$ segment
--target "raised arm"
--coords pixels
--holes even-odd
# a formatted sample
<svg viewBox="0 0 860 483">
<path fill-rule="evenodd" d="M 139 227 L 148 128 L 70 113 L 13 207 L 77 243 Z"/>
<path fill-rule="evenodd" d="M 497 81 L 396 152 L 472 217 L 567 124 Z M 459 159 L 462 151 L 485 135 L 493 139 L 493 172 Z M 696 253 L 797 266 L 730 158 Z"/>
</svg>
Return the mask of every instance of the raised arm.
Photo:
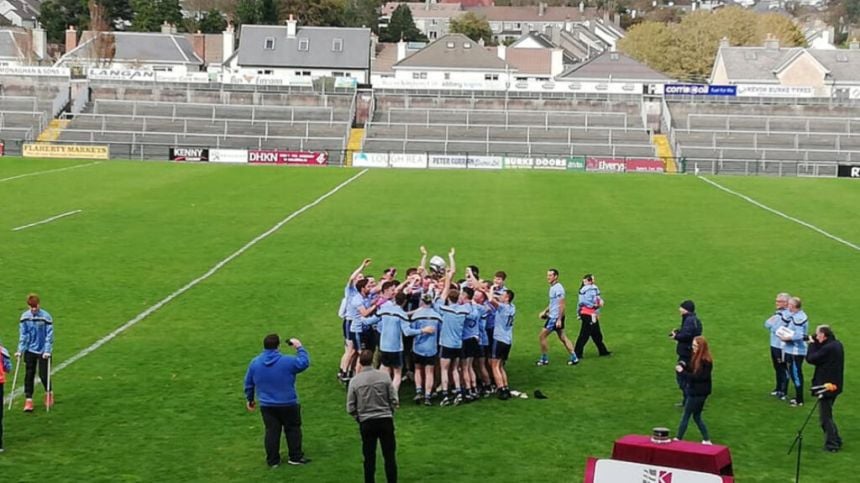
<svg viewBox="0 0 860 483">
<path fill-rule="evenodd" d="M 354 284 L 356 278 L 371 264 L 371 258 L 367 258 L 363 260 L 360 266 L 356 268 L 356 269 L 350 276 L 348 280 L 349 285 Z"/>
<path fill-rule="evenodd" d="M 421 245 L 419 249 L 421 254 L 421 258 L 418 267 L 421 273 L 426 273 L 427 250 L 426 250 L 425 246 Z"/>
</svg>

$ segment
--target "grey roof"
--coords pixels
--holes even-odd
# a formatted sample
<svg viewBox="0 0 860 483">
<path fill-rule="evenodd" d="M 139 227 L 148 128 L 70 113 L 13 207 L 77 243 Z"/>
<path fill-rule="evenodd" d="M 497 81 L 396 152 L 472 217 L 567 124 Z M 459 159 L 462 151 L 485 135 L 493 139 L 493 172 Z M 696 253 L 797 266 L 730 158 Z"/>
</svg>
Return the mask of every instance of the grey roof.
<svg viewBox="0 0 860 483">
<path fill-rule="evenodd" d="M 37 18 L 40 10 L 41 1 L 35 0 L 5 0 L 10 4 L 17 15 L 24 19 L 32 20 Z"/>
<path fill-rule="evenodd" d="M 766 82 L 777 82 L 776 72 L 786 67 L 803 54 L 807 53 L 817 60 L 829 73 L 831 79 L 839 82 L 860 83 L 860 50 L 840 49 L 808 49 L 799 47 L 789 48 L 739 47 L 721 47 L 718 52 L 718 58 L 722 58 L 726 71 L 729 82 L 755 81 Z"/>
<path fill-rule="evenodd" d="M 295 38 L 287 38 L 287 26 L 243 25 L 241 30 L 239 47 L 236 54 L 238 66 L 295 67 L 309 68 L 370 69 L 371 30 L 366 28 L 308 27 L 298 27 Z M 342 51 L 334 51 L 333 45 L 335 39 L 342 39 Z M 308 50 L 304 51 L 299 50 L 300 39 L 308 39 Z M 267 37 L 274 40 L 274 49 L 264 49 Z"/>
<path fill-rule="evenodd" d="M 508 68 L 507 63 L 494 54 L 462 34 L 448 34 L 438 39 L 423 49 L 402 60 L 394 65 L 395 69 L 399 67 L 415 68 L 446 69 L 493 70 L 503 71 Z"/>
<path fill-rule="evenodd" d="M 5 29 L 0 31 L 0 58 L 19 59 L 23 57 L 12 30 Z"/>
<path fill-rule="evenodd" d="M 560 75 L 559 78 L 569 80 L 575 79 L 592 80 L 601 80 L 610 79 L 621 81 L 637 81 L 664 82 L 672 80 L 668 76 L 656 71 L 637 61 L 619 52 L 605 52 L 590 60 L 573 67 Z"/>
<path fill-rule="evenodd" d="M 805 49 L 826 68 L 830 71 L 831 78 L 839 82 L 860 83 L 860 50 L 854 49 L 838 49 L 834 50 L 812 49 Z"/>
<path fill-rule="evenodd" d="M 101 35 L 113 35 L 116 45 L 116 49 L 113 60 L 119 62 L 137 62 L 147 64 L 167 63 L 176 64 L 200 65 L 204 62 L 194 51 L 188 39 L 183 34 L 150 33 L 134 32 L 102 32 Z M 80 60 L 84 61 L 93 60 L 96 55 L 93 51 L 95 37 L 92 32 L 85 32 L 81 39 L 86 39 L 76 48 L 61 58 L 57 65 L 61 65 L 65 62 Z"/>
</svg>

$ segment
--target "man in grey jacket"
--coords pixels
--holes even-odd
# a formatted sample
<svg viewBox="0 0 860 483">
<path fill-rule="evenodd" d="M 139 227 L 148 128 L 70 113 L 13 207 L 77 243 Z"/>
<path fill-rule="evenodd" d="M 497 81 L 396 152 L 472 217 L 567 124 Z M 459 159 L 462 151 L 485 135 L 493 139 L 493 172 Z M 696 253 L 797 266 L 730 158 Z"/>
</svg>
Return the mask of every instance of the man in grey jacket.
<svg viewBox="0 0 860 483">
<path fill-rule="evenodd" d="M 393 419 L 394 410 L 399 407 L 399 400 L 389 375 L 372 367 L 373 352 L 364 349 L 359 355 L 360 372 L 349 382 L 347 400 L 347 412 L 355 418 L 359 424 L 363 447 L 365 483 L 375 483 L 376 457 L 377 440 L 381 446 L 385 463 L 385 472 L 388 483 L 397 482 L 396 447 Z"/>
</svg>

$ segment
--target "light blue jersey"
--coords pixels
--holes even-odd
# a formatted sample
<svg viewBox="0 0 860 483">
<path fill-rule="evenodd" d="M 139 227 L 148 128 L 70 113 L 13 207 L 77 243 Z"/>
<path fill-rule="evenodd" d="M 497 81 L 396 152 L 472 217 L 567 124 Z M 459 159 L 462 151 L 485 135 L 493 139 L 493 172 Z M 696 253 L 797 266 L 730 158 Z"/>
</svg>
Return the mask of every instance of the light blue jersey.
<svg viewBox="0 0 860 483">
<path fill-rule="evenodd" d="M 561 283 L 557 282 L 549 287 L 549 308 L 548 315 L 549 319 L 558 319 L 560 315 L 560 302 L 565 299 L 565 290 Z"/>
<path fill-rule="evenodd" d="M 784 352 L 787 354 L 805 356 L 807 352 L 806 338 L 808 329 L 808 318 L 804 311 L 800 310 L 798 312 L 791 314 L 791 323 L 787 326 L 793 333 L 791 342 L 784 342 Z"/>
<path fill-rule="evenodd" d="M 462 340 L 473 339 L 480 339 L 480 320 L 483 314 L 482 308 L 480 305 L 472 304 L 468 306 L 470 311 L 465 320 L 462 335 Z"/>
<path fill-rule="evenodd" d="M 768 329 L 770 333 L 770 346 L 776 348 L 781 349 L 783 346 L 783 342 L 776 334 L 780 327 L 788 327 L 791 322 L 791 316 L 790 311 L 787 309 L 779 309 L 770 317 L 764 322 L 764 327 Z"/>
<path fill-rule="evenodd" d="M 479 321 L 479 346 L 488 346 L 490 342 L 488 338 L 487 330 L 489 323 L 488 323 L 494 316 L 495 311 L 492 305 L 488 302 L 480 306 L 481 314 Z"/>
<path fill-rule="evenodd" d="M 344 291 L 344 295 L 341 301 L 338 312 L 338 317 L 342 319 L 347 318 L 347 305 L 348 301 L 353 294 L 357 292 L 352 282 L 346 284 Z"/>
<path fill-rule="evenodd" d="M 598 297 L 599 299 L 600 293 L 599 288 L 594 284 L 588 284 L 582 286 L 579 291 L 578 298 L 578 306 L 599 310 Z"/>
<path fill-rule="evenodd" d="M 469 305 L 461 304 L 445 305 L 438 299 L 434 303 L 434 307 L 442 317 L 442 326 L 440 340 L 442 346 L 451 349 L 458 349 L 462 348 L 462 336 L 466 317 L 470 314 L 471 310 Z"/>
<path fill-rule="evenodd" d="M 495 326 L 493 336 L 494 340 L 510 345 L 512 344 L 513 326 L 516 313 L 516 308 L 514 304 L 502 303 L 496 308 L 495 317 Z"/>
<path fill-rule="evenodd" d="M 351 321 L 350 328 L 350 332 L 359 333 L 363 332 L 363 325 L 361 321 L 361 317 L 360 308 L 365 308 L 369 303 L 368 298 L 364 297 L 360 292 L 356 291 L 350 297 L 347 301 L 347 304 L 345 312 L 347 320 Z"/>
<path fill-rule="evenodd" d="M 411 327 L 409 318 L 402 308 L 389 300 L 379 307 L 376 314 L 379 318 L 377 329 L 380 333 L 379 350 L 385 352 L 399 352 L 403 351 L 403 336 L 414 336 L 421 333 L 420 329 L 416 330 Z"/>
<path fill-rule="evenodd" d="M 43 309 L 40 309 L 34 314 L 28 309 L 20 316 L 18 353 L 30 352 L 36 354 L 51 353 L 54 340 L 54 334 L 53 323 L 51 315 Z"/>
<path fill-rule="evenodd" d="M 432 334 L 419 333 L 415 337 L 412 350 L 415 354 L 426 357 L 432 357 L 436 355 L 438 351 L 438 340 L 442 319 L 438 312 L 428 307 L 423 307 L 414 312 L 411 317 L 412 323 L 412 328 L 420 331 L 425 327 L 433 327 L 436 331 Z"/>
</svg>

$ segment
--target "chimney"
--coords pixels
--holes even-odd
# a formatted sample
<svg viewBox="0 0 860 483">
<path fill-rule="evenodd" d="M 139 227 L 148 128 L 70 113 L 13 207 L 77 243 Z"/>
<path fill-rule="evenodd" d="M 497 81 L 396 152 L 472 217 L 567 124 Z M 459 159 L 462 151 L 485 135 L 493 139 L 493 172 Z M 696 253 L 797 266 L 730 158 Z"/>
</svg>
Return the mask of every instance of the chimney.
<svg viewBox="0 0 860 483">
<path fill-rule="evenodd" d="M 297 22 L 294 18 L 293 14 L 290 14 L 288 19 L 286 23 L 287 25 L 287 38 L 295 38 L 297 30 Z"/>
<path fill-rule="evenodd" d="M 543 2 L 539 2 L 538 7 L 538 15 L 539 17 L 543 17 L 544 16 L 547 5 Z"/>
<path fill-rule="evenodd" d="M 551 76 L 555 77 L 561 74 L 564 70 L 563 59 L 564 51 L 561 49 L 553 49 L 551 55 Z"/>
<path fill-rule="evenodd" d="M 730 47 L 730 43 L 728 38 L 724 36 L 725 37 L 722 37 L 719 43 L 719 48 L 726 48 Z"/>
<path fill-rule="evenodd" d="M 485 46 L 485 42 L 482 36 L 478 41 L 478 45 L 481 47 L 483 47 Z"/>
<path fill-rule="evenodd" d="M 400 62 L 402 60 L 406 57 L 407 50 L 407 46 L 405 41 L 401 38 L 401 39 L 397 44 L 397 62 Z"/>
<path fill-rule="evenodd" d="M 557 25 L 551 27 L 551 42 L 552 42 L 554 46 L 559 46 L 561 41 L 560 37 L 561 35 L 561 30 Z"/>
<path fill-rule="evenodd" d="M 856 37 L 849 42 L 849 50 L 860 50 L 860 42 Z"/>
<path fill-rule="evenodd" d="M 199 29 L 196 33 L 191 35 L 190 38 L 193 50 L 205 63 L 206 61 L 206 39 L 204 33 L 203 35 Z"/>
<path fill-rule="evenodd" d="M 775 38 L 772 34 L 768 34 L 765 40 L 764 45 L 765 48 L 771 50 L 778 50 L 780 46 L 779 39 Z"/>
<path fill-rule="evenodd" d="M 40 26 L 36 26 L 32 31 L 32 43 L 33 51 L 39 59 L 37 60 L 45 60 L 47 57 L 47 39 L 45 30 Z"/>
<path fill-rule="evenodd" d="M 75 27 L 70 25 L 66 31 L 65 36 L 65 48 L 66 53 L 70 52 L 77 47 L 77 33 Z"/>
<path fill-rule="evenodd" d="M 579 11 L 580 13 L 584 13 L 585 9 L 585 6 L 583 1 L 580 1 L 578 7 L 579 5 Z"/>
<path fill-rule="evenodd" d="M 573 22 L 570 18 L 566 18 L 565 22 L 564 23 L 564 30 L 568 32 L 572 32 L 574 24 Z"/>
<path fill-rule="evenodd" d="M 165 20 L 161 26 L 161 33 L 166 34 L 170 34 L 172 29 L 171 26 L 169 22 Z"/>
<path fill-rule="evenodd" d="M 425 3 L 425 10 L 429 10 L 428 11 L 431 9 L 432 0 L 426 0 Z"/>
<path fill-rule="evenodd" d="M 502 43 L 500 43 L 497 47 L 497 54 L 498 58 L 502 60 L 506 60 L 506 51 L 507 47 Z"/>
<path fill-rule="evenodd" d="M 233 55 L 235 47 L 235 32 L 232 23 L 228 23 L 227 27 L 222 33 L 222 62 L 225 62 Z"/>
</svg>

